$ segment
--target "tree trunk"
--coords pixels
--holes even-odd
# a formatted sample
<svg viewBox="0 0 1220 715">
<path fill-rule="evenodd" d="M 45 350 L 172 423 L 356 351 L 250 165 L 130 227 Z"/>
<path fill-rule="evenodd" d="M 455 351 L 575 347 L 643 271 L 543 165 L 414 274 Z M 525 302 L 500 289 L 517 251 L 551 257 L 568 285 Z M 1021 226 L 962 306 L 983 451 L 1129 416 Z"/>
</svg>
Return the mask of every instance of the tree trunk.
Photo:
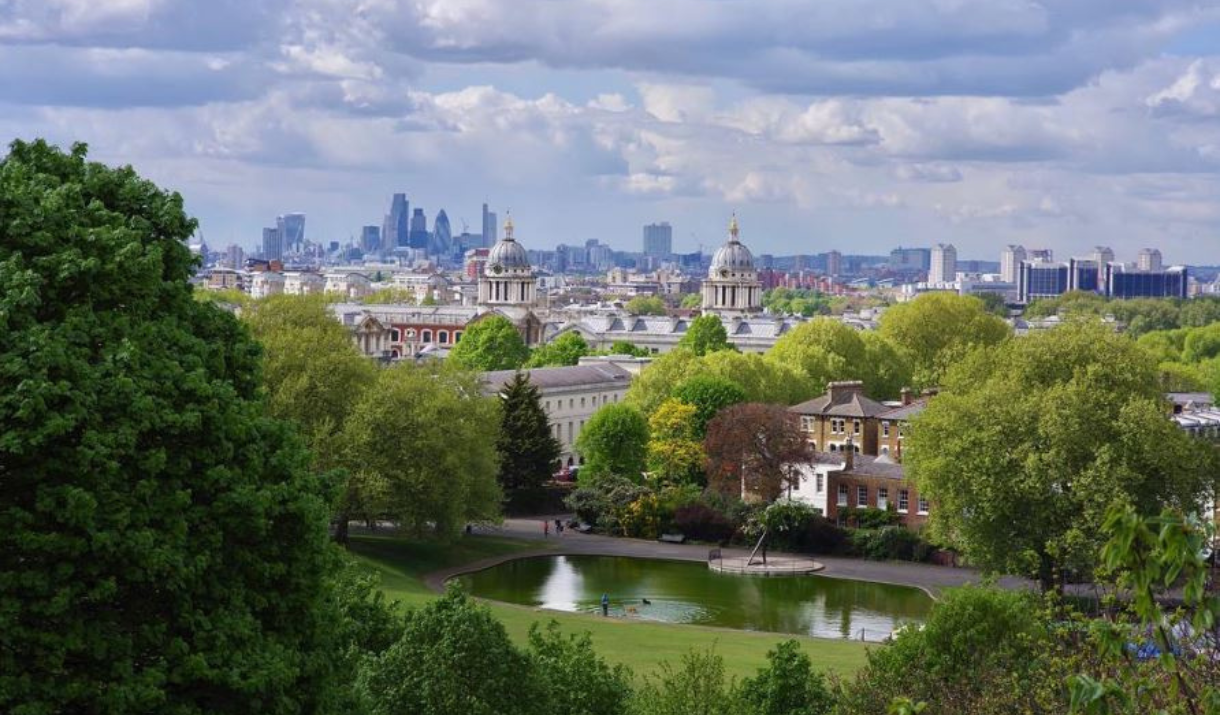
<svg viewBox="0 0 1220 715">
<path fill-rule="evenodd" d="M 334 541 L 346 548 L 349 542 L 349 515 L 345 512 L 341 512 L 337 517 L 337 522 L 334 535 Z"/>
</svg>

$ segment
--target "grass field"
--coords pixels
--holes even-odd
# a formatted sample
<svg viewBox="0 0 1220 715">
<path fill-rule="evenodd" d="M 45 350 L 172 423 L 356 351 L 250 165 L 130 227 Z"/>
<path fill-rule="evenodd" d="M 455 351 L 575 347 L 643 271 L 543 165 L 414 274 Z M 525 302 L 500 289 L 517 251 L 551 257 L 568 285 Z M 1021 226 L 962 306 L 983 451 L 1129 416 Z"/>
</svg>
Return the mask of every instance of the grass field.
<svg viewBox="0 0 1220 715">
<path fill-rule="evenodd" d="M 638 675 L 653 674 L 662 662 L 677 660 L 692 649 L 703 651 L 711 648 L 724 659 L 728 673 L 739 678 L 752 674 L 765 660 L 766 652 L 780 642 L 795 637 L 692 626 L 633 622 L 586 615 L 551 612 L 519 606 L 489 602 L 492 612 L 503 622 L 511 637 L 520 643 L 524 642 L 531 623 L 555 620 L 565 631 L 590 633 L 597 651 L 609 661 L 625 663 Z M 540 544 L 489 537 L 465 538 L 449 545 L 414 542 L 395 537 L 358 535 L 352 537 L 351 551 L 371 569 L 380 574 L 384 590 L 389 597 L 409 606 L 421 605 L 436 596 L 423 583 L 423 575 L 448 566 L 470 562 L 493 556 L 539 548 Z M 808 638 L 798 638 L 818 669 L 847 675 L 864 664 L 866 645 L 857 642 Z"/>
</svg>

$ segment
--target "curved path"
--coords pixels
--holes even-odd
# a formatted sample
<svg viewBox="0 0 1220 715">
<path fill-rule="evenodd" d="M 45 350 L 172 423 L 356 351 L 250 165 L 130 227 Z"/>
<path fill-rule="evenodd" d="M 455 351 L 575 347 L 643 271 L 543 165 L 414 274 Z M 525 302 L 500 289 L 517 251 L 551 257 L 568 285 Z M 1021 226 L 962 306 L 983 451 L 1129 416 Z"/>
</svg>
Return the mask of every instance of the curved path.
<svg viewBox="0 0 1220 715">
<path fill-rule="evenodd" d="M 489 568 L 511 560 L 541 556 L 575 555 L 619 556 L 705 562 L 711 546 L 661 543 L 656 541 L 611 537 L 567 531 L 560 535 L 554 534 L 553 521 L 563 515 L 526 519 L 507 519 L 500 527 L 477 527 L 474 533 L 538 542 L 538 548 L 502 555 L 439 570 L 425 575 L 425 584 L 434 591 L 443 591 L 445 582 L 456 576 Z M 892 561 L 887 562 L 823 556 L 816 559 L 826 567 L 817 574 L 825 577 L 876 582 L 920 588 L 934 598 L 944 588 L 979 582 L 982 578 L 978 572 L 971 569 Z M 998 585 L 1007 588 L 1036 588 L 1031 581 L 1013 577 L 998 579 Z M 749 549 L 723 548 L 723 556 L 749 556 Z M 550 535 L 545 537 L 541 526 L 545 519 L 552 524 Z"/>
</svg>

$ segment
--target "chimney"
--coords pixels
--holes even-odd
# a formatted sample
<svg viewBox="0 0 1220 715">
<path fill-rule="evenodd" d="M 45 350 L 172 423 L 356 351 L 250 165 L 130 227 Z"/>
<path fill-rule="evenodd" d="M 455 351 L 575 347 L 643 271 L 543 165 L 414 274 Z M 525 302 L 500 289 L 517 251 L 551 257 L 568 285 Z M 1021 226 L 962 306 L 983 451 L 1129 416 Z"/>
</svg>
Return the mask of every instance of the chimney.
<svg viewBox="0 0 1220 715">
<path fill-rule="evenodd" d="M 844 457 L 845 466 L 844 467 L 844 471 L 851 471 L 854 467 L 854 456 L 855 452 L 854 437 L 849 436 L 844 448 L 845 452 Z"/>
<path fill-rule="evenodd" d="M 908 387 L 903 387 L 901 391 L 901 402 L 903 406 L 908 406 L 912 404 L 914 398 L 914 394 L 912 389 Z"/>
<path fill-rule="evenodd" d="M 850 400 L 853 395 L 862 394 L 864 390 L 864 383 L 861 381 L 839 381 L 828 383 L 828 391 L 830 399 L 830 404 L 841 404 Z"/>
</svg>

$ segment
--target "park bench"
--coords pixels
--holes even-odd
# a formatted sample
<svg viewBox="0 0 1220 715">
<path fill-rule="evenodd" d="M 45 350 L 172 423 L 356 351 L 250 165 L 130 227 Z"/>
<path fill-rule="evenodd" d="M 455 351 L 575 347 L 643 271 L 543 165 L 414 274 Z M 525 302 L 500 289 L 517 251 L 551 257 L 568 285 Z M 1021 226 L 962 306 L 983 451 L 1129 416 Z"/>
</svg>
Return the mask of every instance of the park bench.
<svg viewBox="0 0 1220 715">
<path fill-rule="evenodd" d="M 674 534 L 663 534 L 659 537 L 659 541 L 666 543 L 673 543 L 680 544 L 684 543 L 686 537 L 682 534 Z"/>
</svg>

